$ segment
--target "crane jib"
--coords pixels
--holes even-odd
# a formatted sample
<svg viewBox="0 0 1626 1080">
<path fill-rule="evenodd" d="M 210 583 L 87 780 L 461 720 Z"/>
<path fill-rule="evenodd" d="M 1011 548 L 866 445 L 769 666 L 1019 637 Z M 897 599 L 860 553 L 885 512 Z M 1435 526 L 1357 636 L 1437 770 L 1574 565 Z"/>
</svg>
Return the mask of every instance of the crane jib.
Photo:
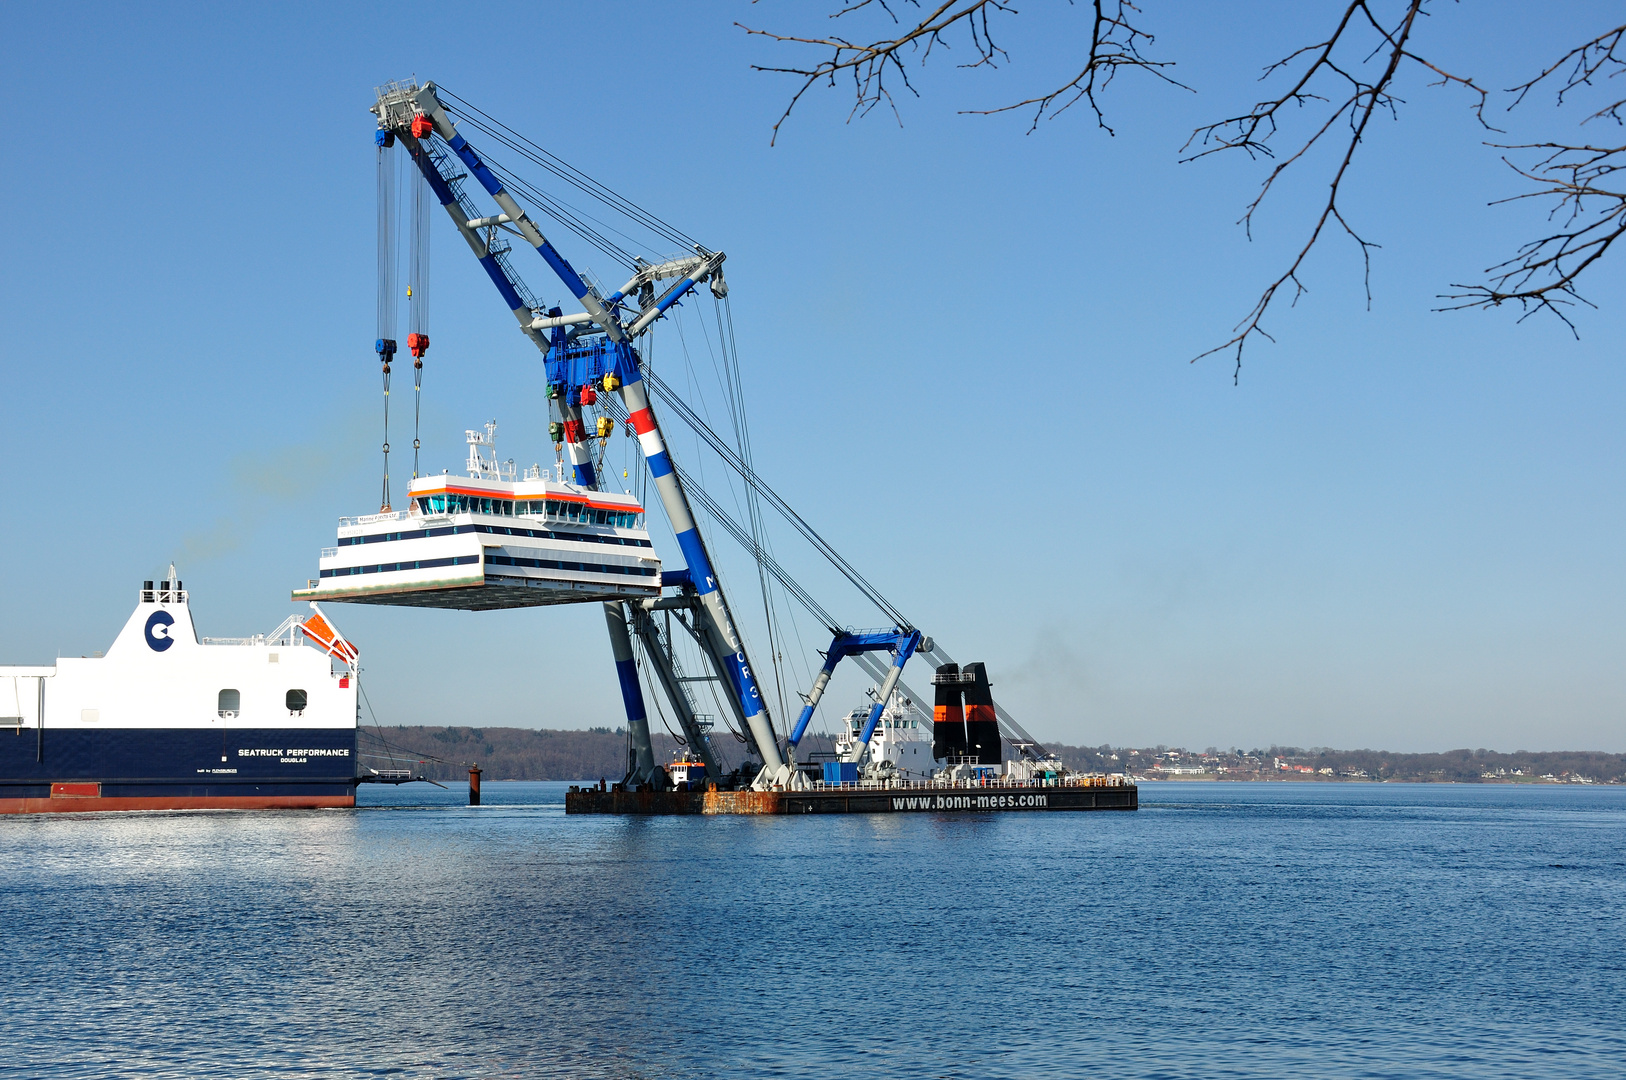
<svg viewBox="0 0 1626 1080">
<path fill-rule="evenodd" d="M 815 687 L 814 702 L 839 657 L 850 654 L 880 677 L 880 650 L 890 651 L 893 661 L 880 679 L 884 689 L 863 730 L 857 754 L 869 740 L 888 694 L 901 684 L 902 667 L 917 650 L 930 657 L 934 649 L 868 581 L 755 475 L 754 469 L 649 372 L 630 343 L 705 280 L 717 298 L 727 296 L 721 272 L 724 255 L 691 243 L 693 254 L 653 263 L 637 259 L 632 279 L 607 300 L 572 267 L 513 198 L 516 190 L 569 227 L 572 219 L 524 180 L 488 163 L 453 124 L 432 83 L 397 83 L 381 88 L 376 107 L 383 147 L 393 135 L 408 149 L 414 163 L 525 332 L 544 353 L 549 395 L 558 410 L 577 484 L 596 489 L 600 484 L 579 405 L 591 402 L 583 387 L 620 390 L 620 408 L 636 433 L 645 462 L 688 569 L 671 580 L 693 602 L 697 637 L 765 766 L 757 782 L 785 783 L 786 774 L 766 704 L 689 500 L 684 473 L 673 458 L 648 397 L 652 385 L 691 428 L 897 625 L 890 631 L 867 636 L 841 632 Z M 630 661 L 629 623 L 638 628 L 638 614 L 611 604 L 606 608 L 628 720 L 642 722 L 639 761 L 628 777 L 653 778 L 655 768 L 647 755 L 647 717 Z M 586 311 L 578 316 L 543 308 L 507 261 L 508 245 L 499 232 L 521 235 Z M 458 182 L 471 175 L 500 208 L 496 215 L 477 211 Z M 773 562 L 772 574 L 827 624 L 833 620 Z M 746 531 L 722 517 L 718 519 L 764 563 L 766 555 Z M 793 753 L 812 714 L 811 703 L 799 719 L 789 743 Z M 457 115 L 482 133 L 494 134 L 462 107 Z M 663 279 L 675 281 L 656 297 L 651 286 Z M 697 488 L 696 495 L 710 508 L 711 498 Z M 1021 731 L 1000 709 L 1000 720 Z M 603 188 L 620 206 L 629 203 Z M 640 218 L 663 224 L 640 210 Z M 637 633 L 651 642 L 646 626 Z M 504 146 L 517 145 L 498 134 Z"/>
</svg>

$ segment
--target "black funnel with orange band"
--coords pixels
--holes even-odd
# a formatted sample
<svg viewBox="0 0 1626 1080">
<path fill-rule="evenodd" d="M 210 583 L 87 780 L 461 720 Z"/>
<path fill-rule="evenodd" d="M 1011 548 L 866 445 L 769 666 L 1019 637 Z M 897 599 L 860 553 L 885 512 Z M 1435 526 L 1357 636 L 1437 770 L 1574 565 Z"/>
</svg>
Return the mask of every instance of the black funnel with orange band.
<svg viewBox="0 0 1626 1080">
<path fill-rule="evenodd" d="M 964 724 L 966 749 L 962 752 L 969 756 L 974 756 L 979 764 L 1000 764 L 1002 760 L 1002 744 L 989 681 L 982 662 L 967 664 L 961 673 L 964 680 Z"/>
<path fill-rule="evenodd" d="M 935 699 L 933 721 L 933 757 L 938 761 L 950 756 L 959 757 L 967 754 L 961 686 L 959 682 L 960 669 L 957 663 L 947 663 L 937 668 L 933 681 L 935 685 Z"/>
</svg>

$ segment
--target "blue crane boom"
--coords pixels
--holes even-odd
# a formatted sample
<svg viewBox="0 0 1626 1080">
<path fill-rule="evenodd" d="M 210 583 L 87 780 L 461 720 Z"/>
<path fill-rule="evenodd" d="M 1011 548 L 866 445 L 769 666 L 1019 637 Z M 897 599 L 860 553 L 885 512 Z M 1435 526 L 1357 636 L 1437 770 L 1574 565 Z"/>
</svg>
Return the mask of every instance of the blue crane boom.
<svg viewBox="0 0 1626 1080">
<path fill-rule="evenodd" d="M 745 647 L 649 399 L 640 361 L 630 342 L 699 284 L 708 280 L 715 295 L 727 293 L 720 273 L 724 254 L 698 249 L 696 256 L 665 267 L 642 267 L 612 299 L 602 298 L 551 244 L 452 122 L 431 84 L 397 83 L 381 88 L 374 108 L 382 145 L 392 138 L 401 141 L 526 334 L 546 354 L 550 395 L 559 411 L 576 483 L 598 488 L 580 411 L 581 389 L 597 383 L 607 392 L 619 391 L 669 522 L 686 559 L 708 649 L 764 765 L 758 785 L 784 779 L 786 774 L 766 704 L 758 686 Z M 495 245 L 499 229 L 523 236 L 585 310 L 569 317 L 557 309 L 541 310 Z M 445 144 L 499 206 L 501 214 L 480 217 L 466 201 L 450 158 L 437 150 L 435 139 Z M 626 296 L 669 276 L 678 280 L 625 324 L 621 317 Z M 636 716 L 648 727 L 636 682 L 621 678 L 630 724 Z M 572 340 L 566 326 L 590 324 L 605 340 Z M 622 642 L 611 634 L 620 669 Z"/>
</svg>

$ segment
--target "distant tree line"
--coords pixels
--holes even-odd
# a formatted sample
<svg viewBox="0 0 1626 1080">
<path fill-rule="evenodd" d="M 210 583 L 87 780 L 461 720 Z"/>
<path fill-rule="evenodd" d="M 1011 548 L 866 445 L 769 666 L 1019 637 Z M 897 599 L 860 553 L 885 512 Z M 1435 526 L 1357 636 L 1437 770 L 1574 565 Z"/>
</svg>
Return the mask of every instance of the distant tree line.
<svg viewBox="0 0 1626 1080">
<path fill-rule="evenodd" d="M 1309 774 L 1293 770 L 1292 778 L 1429 782 L 1515 782 L 1527 779 L 1584 777 L 1599 782 L 1626 782 L 1626 754 L 1580 751 L 1498 753 L 1480 748 L 1409 754 L 1378 750 L 1341 750 L 1271 745 L 1267 748 L 1192 751 L 1164 745 L 1142 748 L 1046 744 L 1070 770 L 1088 773 L 1156 774 L 1157 766 L 1200 767 L 1227 778 L 1288 779 L 1275 761 L 1310 769 Z M 362 763 L 378 769 L 408 768 L 437 781 L 464 780 L 470 765 L 478 763 L 489 780 L 615 780 L 624 774 L 629 741 L 625 729 L 558 730 L 493 727 L 364 727 L 361 745 Z M 827 759 L 833 749 L 827 737 L 809 734 L 798 752 L 800 761 Z M 682 747 L 666 732 L 652 736 L 658 762 L 673 761 Z M 725 735 L 718 750 L 727 767 L 738 765 L 742 754 Z"/>
<path fill-rule="evenodd" d="M 363 728 L 360 746 L 362 764 L 379 770 L 409 768 L 431 780 L 465 780 L 470 766 L 478 763 L 486 780 L 618 780 L 625 774 L 629 741 L 625 728 L 596 727 L 585 730 L 559 730 L 500 727 L 406 726 Z M 672 762 L 683 747 L 668 733 L 657 732 L 651 736 L 657 762 Z M 744 755 L 726 732 L 718 740 L 719 756 L 728 768 L 736 767 Z M 809 734 L 798 755 L 802 761 L 830 751 L 829 739 Z"/>
<path fill-rule="evenodd" d="M 1069 768 L 1084 772 L 1125 772 L 1154 775 L 1158 766 L 1201 767 L 1222 776 L 1240 778 L 1286 778 L 1277 763 L 1308 768 L 1317 779 L 1362 779 L 1417 782 L 1515 782 L 1526 779 L 1583 777 L 1599 782 L 1626 782 L 1626 755 L 1595 751 L 1503 752 L 1466 748 L 1433 753 L 1401 753 L 1383 750 L 1342 750 L 1273 745 L 1266 748 L 1192 751 L 1164 745 L 1149 748 L 1049 746 Z M 1293 769 L 1297 777 L 1308 775 Z"/>
</svg>

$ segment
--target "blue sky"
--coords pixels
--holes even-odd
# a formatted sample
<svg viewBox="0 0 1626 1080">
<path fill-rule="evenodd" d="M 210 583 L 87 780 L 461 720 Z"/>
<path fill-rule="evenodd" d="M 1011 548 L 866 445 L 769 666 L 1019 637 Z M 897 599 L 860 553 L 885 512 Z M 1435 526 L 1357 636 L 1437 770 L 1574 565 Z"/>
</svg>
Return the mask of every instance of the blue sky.
<svg viewBox="0 0 1626 1080">
<path fill-rule="evenodd" d="M 1409 81 L 1398 121 L 1379 124 L 1352 173 L 1349 213 L 1376 242 L 1370 311 L 1350 244 L 1330 241 L 1308 263 L 1309 295 L 1269 319 L 1278 343 L 1253 347 L 1237 387 L 1226 359 L 1188 360 L 1222 339 L 1300 242 L 1326 171 L 1317 160 L 1263 209 L 1250 244 L 1235 223 L 1262 174 L 1245 160 L 1175 163 L 1192 127 L 1251 105 L 1260 67 L 1322 31 L 1334 4 L 1148 4 L 1146 20 L 1196 95 L 1127 75 L 1106 96 L 1115 138 L 1076 112 L 1027 135 L 1025 119 L 958 114 L 1027 95 L 1064 71 L 1082 33 L 1083 10 L 1038 3 L 1007 23 L 1005 68 L 967 73 L 933 61 L 898 123 L 880 112 L 848 125 L 842 91 L 810 95 L 771 148 L 767 141 L 790 84 L 749 67 L 792 57 L 733 24 L 815 28 L 800 4 L 666 5 L 6 6 L 0 14 L 10 144 L 0 231 L 0 446 L 10 470 L 0 657 L 26 663 L 106 648 L 146 579 L 178 559 L 206 635 L 270 629 L 345 515 L 377 505 L 380 407 L 375 358 L 372 87 L 391 78 L 432 78 L 708 244 L 725 251 L 757 462 L 773 484 L 952 655 L 987 662 L 999 697 L 1039 736 L 1073 743 L 1624 749 L 1620 265 L 1605 264 L 1589 282 L 1578 342 L 1552 320 L 1430 311 L 1452 281 L 1469 281 L 1541 226 L 1540 208 L 1486 205 L 1519 190 L 1456 94 Z M 337 607 L 333 617 L 362 648 L 371 703 L 382 721 L 576 727 L 619 722 L 620 706 L 598 609 L 473 614 Z M 425 468 L 460 467 L 463 429 L 496 417 L 503 456 L 548 460 L 540 364 L 447 224 L 436 220 L 433 316 L 424 402 Z M 1493 86 L 1512 85 L 1608 24 L 1608 6 L 1438 5 L 1424 45 Z M 854 625 L 879 621 L 785 531 L 774 535 L 781 558 Z M 1579 117 L 1541 97 L 1504 120 L 1512 139 L 1572 130 Z M 760 607 L 752 566 L 723 555 L 740 608 Z M 805 626 L 786 697 L 818 643 Z M 537 259 L 519 260 L 531 285 L 558 298 Z M 670 327 L 656 334 L 657 362 L 681 353 Z"/>
</svg>

